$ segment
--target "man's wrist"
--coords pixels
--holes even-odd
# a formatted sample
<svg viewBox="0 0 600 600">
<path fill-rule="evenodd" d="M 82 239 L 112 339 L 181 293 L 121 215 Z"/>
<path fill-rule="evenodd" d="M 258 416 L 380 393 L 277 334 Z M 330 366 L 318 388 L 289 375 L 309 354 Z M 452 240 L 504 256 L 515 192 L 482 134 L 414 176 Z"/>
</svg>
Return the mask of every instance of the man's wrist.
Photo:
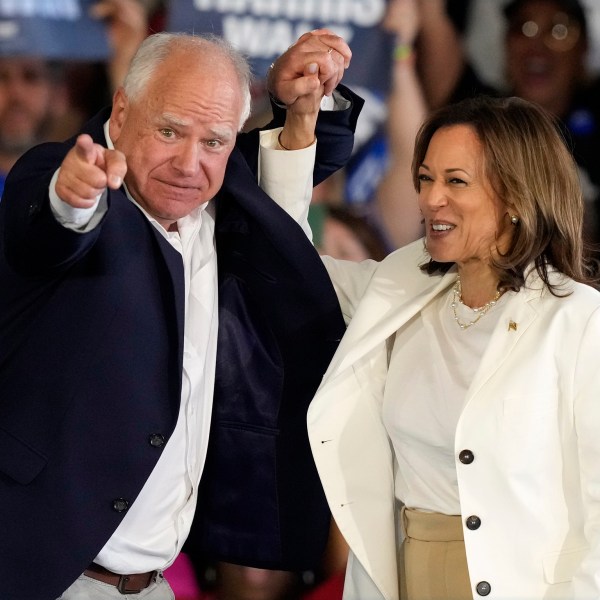
<svg viewBox="0 0 600 600">
<path fill-rule="evenodd" d="M 286 150 L 298 150 L 306 148 L 312 145 L 315 140 L 315 130 L 319 112 L 301 113 L 297 113 L 292 110 L 288 110 L 286 114 L 285 123 L 284 127 L 279 136 L 279 143 L 281 147 Z"/>
<path fill-rule="evenodd" d="M 283 102 L 275 95 L 271 89 L 272 78 L 273 76 L 273 71 L 275 64 L 271 63 L 267 71 L 266 82 L 267 80 L 267 89 L 271 102 L 276 106 L 283 109 L 287 109 L 287 105 Z"/>
<path fill-rule="evenodd" d="M 338 90 L 334 90 L 331 96 L 323 96 L 321 101 L 320 110 L 325 111 L 347 110 L 350 106 L 351 102 L 345 98 Z M 287 110 L 288 106 L 276 97 L 271 91 L 268 92 L 271 103 L 280 109 Z"/>
<path fill-rule="evenodd" d="M 49 188 L 49 200 L 52 213 L 57 221 L 64 227 L 76 231 L 85 232 L 94 227 L 106 211 L 106 191 L 97 197 L 94 204 L 87 208 L 76 208 L 63 201 L 58 195 L 56 191 L 56 184 L 60 170 L 60 166 L 54 174 L 51 180 Z"/>
</svg>

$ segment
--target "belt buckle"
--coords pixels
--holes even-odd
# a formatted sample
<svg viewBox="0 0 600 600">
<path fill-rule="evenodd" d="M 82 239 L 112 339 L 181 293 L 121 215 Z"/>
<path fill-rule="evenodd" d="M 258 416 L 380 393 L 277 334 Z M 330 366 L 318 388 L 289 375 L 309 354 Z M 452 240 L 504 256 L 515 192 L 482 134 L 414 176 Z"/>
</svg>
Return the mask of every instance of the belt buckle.
<svg viewBox="0 0 600 600">
<path fill-rule="evenodd" d="M 117 589 L 122 595 L 139 594 L 142 590 L 128 590 L 125 585 L 129 582 L 130 578 L 128 575 L 121 575 L 121 576 L 117 585 Z"/>
</svg>

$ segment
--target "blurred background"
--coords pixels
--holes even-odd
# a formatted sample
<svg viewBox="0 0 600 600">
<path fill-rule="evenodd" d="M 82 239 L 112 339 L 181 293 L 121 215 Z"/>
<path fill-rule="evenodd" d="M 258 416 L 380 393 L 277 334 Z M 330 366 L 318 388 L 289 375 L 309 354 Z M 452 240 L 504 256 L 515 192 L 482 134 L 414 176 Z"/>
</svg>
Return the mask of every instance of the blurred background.
<svg viewBox="0 0 600 600">
<path fill-rule="evenodd" d="M 367 100 L 360 119 L 353 156 L 348 166 L 315 189 L 310 218 L 318 251 L 349 260 L 376 259 L 423 235 L 410 169 L 415 133 L 426 114 L 439 106 L 473 94 L 517 95 L 538 103 L 554 115 L 578 163 L 586 204 L 586 240 L 596 248 L 600 240 L 600 4 L 597 0 L 33 0 L 0 0 L 0 194 L 5 176 L 19 156 L 36 143 L 70 137 L 101 108 L 110 103 L 140 42 L 150 33 L 165 30 L 221 34 L 250 58 L 255 76 L 253 111 L 247 127 L 264 125 L 270 118 L 270 107 L 263 81 L 268 65 L 305 31 L 327 26 L 346 39 L 354 54 L 344 82 Z M 322 562 L 314 571 L 298 573 L 252 569 L 207 560 L 191 539 L 167 574 L 179 600 L 340 600 L 347 549 L 339 532 L 332 522 L 329 545 Z"/>
</svg>

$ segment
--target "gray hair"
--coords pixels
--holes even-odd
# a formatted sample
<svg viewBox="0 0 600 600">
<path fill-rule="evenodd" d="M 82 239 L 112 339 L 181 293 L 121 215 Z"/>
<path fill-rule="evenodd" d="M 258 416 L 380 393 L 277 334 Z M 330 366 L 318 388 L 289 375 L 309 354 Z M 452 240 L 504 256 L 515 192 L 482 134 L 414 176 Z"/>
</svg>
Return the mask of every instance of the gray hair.
<svg viewBox="0 0 600 600">
<path fill-rule="evenodd" d="M 201 54 L 207 51 L 213 51 L 230 62 L 236 72 L 243 99 L 243 103 L 239 129 L 241 129 L 248 118 L 251 110 L 251 97 L 250 88 L 252 77 L 250 66 L 246 57 L 231 44 L 222 38 L 213 34 L 197 35 L 178 33 L 161 32 L 148 36 L 141 44 L 132 60 L 123 84 L 124 93 L 132 101 L 138 100 L 158 66 L 175 50 L 182 50 Z"/>
</svg>

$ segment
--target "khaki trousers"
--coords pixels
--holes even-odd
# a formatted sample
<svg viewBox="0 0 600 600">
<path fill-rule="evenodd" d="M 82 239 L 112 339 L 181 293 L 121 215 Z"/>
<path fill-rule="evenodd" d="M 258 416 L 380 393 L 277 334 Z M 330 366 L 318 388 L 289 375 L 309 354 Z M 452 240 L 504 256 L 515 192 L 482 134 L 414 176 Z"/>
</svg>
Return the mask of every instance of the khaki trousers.
<svg viewBox="0 0 600 600">
<path fill-rule="evenodd" d="M 469 578 L 463 534 L 461 516 L 450 516 L 437 513 L 429 513 L 403 508 L 401 512 L 401 524 L 405 539 L 400 547 L 399 556 L 400 600 L 473 600 L 473 592 Z"/>
</svg>

